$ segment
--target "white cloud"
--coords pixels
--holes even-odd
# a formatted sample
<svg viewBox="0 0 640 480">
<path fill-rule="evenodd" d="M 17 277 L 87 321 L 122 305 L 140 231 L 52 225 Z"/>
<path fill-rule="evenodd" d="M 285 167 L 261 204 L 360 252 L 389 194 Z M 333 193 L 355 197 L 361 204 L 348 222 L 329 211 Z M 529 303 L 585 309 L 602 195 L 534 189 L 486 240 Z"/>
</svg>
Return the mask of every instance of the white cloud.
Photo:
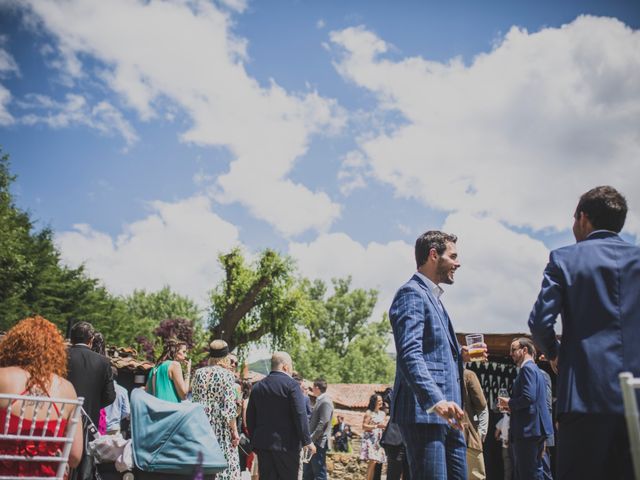
<svg viewBox="0 0 640 480">
<path fill-rule="evenodd" d="M 640 34 L 614 19 L 583 16 L 560 28 L 546 28 L 534 34 L 514 27 L 489 53 L 477 55 L 468 66 L 457 58 L 445 63 L 414 57 L 393 61 L 383 56 L 389 49 L 387 43 L 362 26 L 331 33 L 331 41 L 338 55 L 335 67 L 344 78 L 375 94 L 381 111 L 401 115 L 405 123 L 372 133 L 359 140 L 360 149 L 377 179 L 392 185 L 399 196 L 415 198 L 429 206 L 444 211 L 489 212 L 491 216 L 512 225 L 544 229 L 566 229 L 571 223 L 571 214 L 580 194 L 597 185 L 612 184 L 625 193 L 633 204 L 640 204 L 640 191 L 636 185 L 640 172 L 640 137 L 636 126 L 640 123 Z M 628 228 L 640 235 L 640 210 L 631 211 Z"/>
<path fill-rule="evenodd" d="M 415 262 L 413 256 L 413 247 L 401 241 L 395 241 L 384 244 L 372 242 L 365 246 L 352 239 L 345 233 L 323 234 L 310 243 L 299 243 L 293 242 L 289 244 L 289 254 L 296 259 L 300 274 L 311 279 L 321 279 L 328 283 L 334 278 L 343 278 L 351 275 L 353 288 L 376 288 L 379 292 L 378 301 L 372 317 L 375 320 L 379 320 L 383 312 L 387 311 L 397 289 L 410 278 L 415 270 Z"/>
<path fill-rule="evenodd" d="M 316 23 L 316 28 L 318 29 L 322 29 L 326 26 L 326 22 L 321 18 L 322 19 L 318 19 Z"/>
<path fill-rule="evenodd" d="M 232 34 L 230 13 L 205 0 L 184 1 L 178 0 L 140 2 L 121 0 L 98 2 L 41 0 L 29 2 L 31 9 L 44 27 L 56 37 L 58 50 L 67 58 L 93 57 L 103 62 L 102 79 L 146 120 L 158 115 L 162 99 L 168 100 L 183 109 L 192 121 L 190 128 L 181 135 L 182 140 L 203 145 L 219 145 L 227 147 L 234 156 L 229 172 L 218 179 L 218 200 L 226 202 L 242 202 L 256 217 L 265 219 L 286 235 L 295 235 L 309 229 L 324 229 L 340 214 L 340 208 L 324 193 L 291 181 L 288 176 L 296 160 L 306 153 L 312 135 L 331 133 L 344 125 L 343 113 L 335 101 L 323 98 L 313 91 L 294 94 L 285 91 L 274 81 L 263 87 L 245 71 L 246 41 Z M 247 4 L 239 0 L 224 0 L 223 5 L 241 12 Z"/>
<path fill-rule="evenodd" d="M 522 332 L 527 330 L 526 321 L 537 294 L 549 252 L 542 243 L 523 234 L 516 233 L 493 219 L 458 213 L 448 217 L 441 229 L 458 235 L 458 250 L 462 266 L 456 275 L 455 285 L 443 285 L 446 291 L 443 299 L 457 331 L 502 332 Z M 414 246 L 398 241 L 381 244 L 372 242 L 364 246 L 343 233 L 322 235 L 310 243 L 289 243 L 289 254 L 296 259 L 301 274 L 309 278 L 320 278 L 329 283 L 331 278 L 352 275 L 354 288 L 376 288 L 381 292 L 372 318 L 377 320 L 389 307 L 397 289 L 415 273 Z"/>
<path fill-rule="evenodd" d="M 110 291 L 120 294 L 129 293 L 135 289 L 157 290 L 168 284 L 177 292 L 191 297 L 202 306 L 207 306 L 207 293 L 222 277 L 217 261 L 218 253 L 226 251 L 239 244 L 237 228 L 224 220 L 212 211 L 210 200 L 202 196 L 197 196 L 174 203 L 156 201 L 150 204 L 152 212 L 148 217 L 125 226 L 123 232 L 114 239 L 109 235 L 95 230 L 88 225 L 76 225 L 72 231 L 62 232 L 56 236 L 56 242 L 60 247 L 64 261 L 74 267 L 84 262 L 89 273 L 103 280 Z"/>
<path fill-rule="evenodd" d="M 2 47 L 6 40 L 4 36 L 0 35 L 0 78 L 4 78 L 12 74 L 20 76 L 20 71 L 17 64 L 11 54 Z M 10 91 L 5 86 L 0 84 L 0 125 L 4 126 L 13 124 L 15 120 L 7 108 L 8 104 L 11 102 L 12 96 Z"/>
<path fill-rule="evenodd" d="M 527 320 L 541 284 L 542 274 L 547 261 L 549 252 L 542 242 L 523 234 L 516 233 L 494 219 L 462 213 L 449 215 L 441 230 L 458 235 L 457 247 L 461 264 L 453 286 L 444 286 L 446 292 L 443 299 L 457 331 L 499 332 L 510 333 L 528 331 Z"/>
<path fill-rule="evenodd" d="M 74 94 L 66 94 L 66 102 L 58 102 L 46 96 L 30 94 L 26 96 L 24 101 L 19 101 L 19 106 L 24 110 L 37 112 L 23 115 L 18 122 L 28 125 L 45 124 L 54 129 L 64 128 L 74 125 L 83 125 L 96 130 L 106 135 L 118 134 L 122 136 L 128 145 L 135 143 L 138 139 L 135 131 L 119 110 L 106 101 L 102 101 L 93 106 L 89 105 L 84 97 Z"/>
</svg>

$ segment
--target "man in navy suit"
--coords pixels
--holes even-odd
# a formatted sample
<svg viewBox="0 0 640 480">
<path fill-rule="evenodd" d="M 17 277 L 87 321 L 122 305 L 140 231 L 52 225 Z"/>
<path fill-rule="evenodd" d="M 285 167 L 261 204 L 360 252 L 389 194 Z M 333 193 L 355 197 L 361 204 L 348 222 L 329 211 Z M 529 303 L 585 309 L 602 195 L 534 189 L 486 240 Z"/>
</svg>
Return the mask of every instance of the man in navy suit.
<svg viewBox="0 0 640 480">
<path fill-rule="evenodd" d="M 515 469 L 518 480 L 543 480 L 544 476 L 543 456 L 547 437 L 553 434 L 553 429 L 551 416 L 547 403 L 547 392 L 546 381 L 541 371 L 534 362 L 536 352 L 533 343 L 530 339 L 523 337 L 514 340 L 511 345 L 511 357 L 520 369 L 513 385 L 513 395 L 509 398 L 499 397 L 499 405 L 504 408 L 508 407 L 511 414 L 510 425 L 510 436 L 513 447 Z"/>
<path fill-rule="evenodd" d="M 575 211 L 573 231 L 577 244 L 551 251 L 549 262 L 544 272 L 541 290 L 529 318 L 529 325 L 534 339 L 558 373 L 557 408 L 559 427 L 557 442 L 559 479 L 589 478 L 626 479 L 633 478 L 629 441 L 624 419 L 624 411 L 618 373 L 626 371 L 640 377 L 640 248 L 624 241 L 618 235 L 626 220 L 627 204 L 623 196 L 610 186 L 600 186 L 582 194 Z M 562 319 L 562 341 L 558 343 L 554 326 L 559 313 Z"/>
<path fill-rule="evenodd" d="M 302 446 L 314 453 L 316 449 L 311 439 L 303 394 L 298 383 L 290 376 L 293 371 L 291 357 L 285 352 L 275 352 L 272 357 L 270 374 L 253 386 L 249 399 L 246 415 L 247 425 L 252 445 L 258 456 L 259 476 L 261 480 L 297 480 L 299 467 L 300 451 Z"/>
<path fill-rule="evenodd" d="M 458 344 L 451 321 L 439 297 L 443 292 L 439 284 L 453 284 L 455 271 L 460 267 L 456 246 L 457 236 L 437 231 L 427 231 L 416 240 L 415 251 L 417 271 L 409 281 L 397 291 L 389 312 L 397 352 L 396 373 L 391 410 L 391 421 L 399 425 L 405 444 L 412 478 L 441 480 L 466 479 L 466 449 L 462 428 L 462 394 L 463 362 L 468 360 L 468 351 Z"/>
</svg>

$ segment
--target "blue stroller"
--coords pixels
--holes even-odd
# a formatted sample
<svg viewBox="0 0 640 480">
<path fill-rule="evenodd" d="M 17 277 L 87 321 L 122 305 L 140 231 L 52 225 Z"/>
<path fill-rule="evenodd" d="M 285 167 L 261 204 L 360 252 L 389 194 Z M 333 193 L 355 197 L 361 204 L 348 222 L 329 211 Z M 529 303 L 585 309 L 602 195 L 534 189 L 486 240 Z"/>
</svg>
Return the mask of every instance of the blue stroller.
<svg viewBox="0 0 640 480">
<path fill-rule="evenodd" d="M 227 468 L 227 463 L 217 441 L 208 419 L 201 405 L 189 402 L 184 402 L 179 404 L 163 401 L 138 388 L 131 392 L 131 425 L 133 458 L 135 466 L 133 472 L 121 473 L 107 472 L 105 468 L 99 468 L 100 475 L 104 480 L 117 479 L 154 480 L 171 479 L 175 480 L 210 479 L 214 478 L 214 474 L 222 471 Z"/>
</svg>

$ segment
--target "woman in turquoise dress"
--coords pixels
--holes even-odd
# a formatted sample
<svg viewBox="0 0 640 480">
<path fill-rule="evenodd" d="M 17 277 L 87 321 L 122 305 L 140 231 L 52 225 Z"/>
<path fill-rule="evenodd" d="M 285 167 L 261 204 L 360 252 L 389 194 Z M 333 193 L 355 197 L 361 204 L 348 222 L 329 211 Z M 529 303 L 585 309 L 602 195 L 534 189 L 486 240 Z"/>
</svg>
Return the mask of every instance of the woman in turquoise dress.
<svg viewBox="0 0 640 480">
<path fill-rule="evenodd" d="M 228 356 L 229 352 L 227 344 L 224 340 L 214 340 L 210 345 L 210 351 L 209 366 L 198 369 L 195 373 L 192 388 L 192 400 L 203 406 L 228 465 L 227 469 L 216 475 L 216 480 L 240 480 L 240 471 L 238 449 L 239 437 L 236 419 L 238 411 L 234 375 L 229 369 L 230 365 Z"/>
<path fill-rule="evenodd" d="M 187 344 L 178 340 L 168 339 L 165 344 L 162 352 L 155 365 L 150 372 L 147 383 L 147 392 L 163 400 L 178 403 L 185 399 L 189 389 L 188 383 L 183 376 L 181 364 L 186 362 L 187 366 L 187 380 L 190 375 L 190 361 L 187 361 Z"/>
</svg>

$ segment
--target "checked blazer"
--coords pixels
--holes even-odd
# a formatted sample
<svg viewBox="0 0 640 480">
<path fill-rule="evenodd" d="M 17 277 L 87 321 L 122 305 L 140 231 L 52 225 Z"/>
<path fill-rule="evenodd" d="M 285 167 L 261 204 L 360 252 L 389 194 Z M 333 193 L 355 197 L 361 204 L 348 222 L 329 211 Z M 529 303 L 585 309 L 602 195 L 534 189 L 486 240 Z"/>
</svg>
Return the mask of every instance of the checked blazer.
<svg viewBox="0 0 640 480">
<path fill-rule="evenodd" d="M 426 413 L 429 409 L 441 400 L 455 401 L 462 408 L 462 396 L 461 383 L 463 368 L 460 348 L 450 319 L 441 302 L 433 294 L 422 278 L 415 273 L 412 278 L 398 290 L 390 308 L 389 314 L 397 352 L 396 371 L 391 410 L 391 421 L 401 424 L 439 424 L 446 425 L 446 421 L 434 413 Z"/>
</svg>

